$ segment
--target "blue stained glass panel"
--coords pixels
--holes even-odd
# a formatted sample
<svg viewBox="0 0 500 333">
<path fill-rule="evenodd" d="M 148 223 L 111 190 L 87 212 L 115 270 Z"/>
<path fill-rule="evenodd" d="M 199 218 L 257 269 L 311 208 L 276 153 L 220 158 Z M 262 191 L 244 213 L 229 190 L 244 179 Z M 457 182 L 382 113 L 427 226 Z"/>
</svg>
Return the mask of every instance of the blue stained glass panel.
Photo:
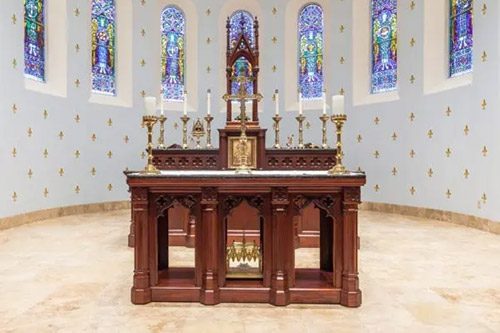
<svg viewBox="0 0 500 333">
<path fill-rule="evenodd" d="M 471 71 L 473 66 L 472 58 L 473 48 L 473 26 L 472 22 L 473 10 L 473 0 L 451 0 L 450 4 L 450 76 L 452 77 Z"/>
<path fill-rule="evenodd" d="M 235 77 L 242 76 L 248 79 L 245 85 L 245 89 L 247 94 L 252 95 L 253 93 L 253 71 L 251 63 L 244 57 L 239 57 L 235 62 L 232 69 L 232 76 Z M 236 95 L 240 89 L 240 84 L 236 78 L 232 80 L 231 90 L 232 94 Z"/>
<path fill-rule="evenodd" d="M 229 36 L 230 48 L 233 49 L 236 45 L 240 38 L 243 34 L 250 45 L 253 49 L 255 46 L 254 21 L 253 16 L 249 12 L 242 10 L 238 10 L 233 13 L 230 17 L 230 25 Z"/>
<path fill-rule="evenodd" d="M 24 47 L 25 76 L 40 81 L 45 81 L 45 27 L 44 4 L 44 0 L 24 0 L 24 22 L 25 28 Z"/>
<path fill-rule="evenodd" d="M 95 92 L 112 95 L 116 95 L 115 60 L 116 56 L 115 47 L 116 29 L 115 25 L 116 9 L 114 0 L 92 0 L 91 22 L 92 34 L 92 57 L 91 61 L 92 79 L 92 90 Z"/>
<path fill-rule="evenodd" d="M 173 101 L 183 101 L 185 88 L 185 16 L 181 10 L 173 6 L 169 6 L 164 9 L 161 15 L 161 58 L 162 80 L 162 92 L 164 100 Z"/>
<path fill-rule="evenodd" d="M 372 93 L 378 93 L 397 89 L 397 0 L 372 0 L 372 72 L 371 89 Z"/>
<path fill-rule="evenodd" d="M 304 99 L 316 99 L 322 97 L 324 84 L 323 63 L 324 40 L 323 35 L 324 28 L 323 21 L 323 10 L 318 4 L 308 4 L 299 13 L 298 23 L 299 65 L 298 85 Z"/>
</svg>

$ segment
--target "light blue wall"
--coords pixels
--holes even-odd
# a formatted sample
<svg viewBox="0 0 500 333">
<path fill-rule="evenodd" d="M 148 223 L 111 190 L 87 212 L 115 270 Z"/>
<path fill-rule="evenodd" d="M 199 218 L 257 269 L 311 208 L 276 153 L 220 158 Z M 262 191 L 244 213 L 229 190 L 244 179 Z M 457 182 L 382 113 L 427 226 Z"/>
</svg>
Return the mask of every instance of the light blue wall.
<svg viewBox="0 0 500 333">
<path fill-rule="evenodd" d="M 409 10 L 407 1 L 401 1 L 399 45 L 400 76 L 398 101 L 353 107 L 351 94 L 354 84 L 364 84 L 352 80 L 353 52 L 357 42 L 352 37 L 352 1 L 333 0 L 329 14 L 335 26 L 330 32 L 333 42 L 325 48 L 325 61 L 332 74 L 327 80 L 328 94 L 345 89 L 349 121 L 345 129 L 346 163 L 352 169 L 360 167 L 368 172 L 368 183 L 363 192 L 364 200 L 449 210 L 499 220 L 500 178 L 495 172 L 500 164 L 496 126 L 500 120 L 498 113 L 498 79 L 500 72 L 498 64 L 499 10 L 497 2 L 487 0 L 488 12 L 484 16 L 477 9 L 474 20 L 475 34 L 475 66 L 472 86 L 464 87 L 430 95 L 423 94 L 423 7 L 418 5 L 413 11 Z M 151 31 L 158 29 L 159 16 L 156 1 L 148 0 L 144 6 L 133 0 L 132 70 L 133 84 L 133 107 L 127 108 L 92 104 L 88 102 L 90 94 L 87 49 L 89 34 L 86 17 L 90 14 L 88 1 L 77 0 L 68 5 L 68 98 L 55 97 L 25 90 L 23 74 L 23 46 L 22 1 L 3 0 L 0 15 L 0 123 L 1 141 L 0 146 L 0 217 L 54 207 L 107 201 L 126 200 L 128 195 L 122 170 L 143 168 L 145 162 L 140 156 L 145 143 L 145 132 L 139 125 L 144 106 L 139 91 L 154 92 L 157 88 L 153 63 L 159 61 Z M 261 91 L 265 97 L 262 106 L 261 124 L 271 130 L 271 118 L 274 108 L 271 98 L 274 89 L 285 91 L 284 70 L 284 57 L 297 57 L 284 51 L 286 0 L 276 1 L 258 1 L 261 12 Z M 214 101 L 223 94 L 219 82 L 224 75 L 224 69 L 219 66 L 219 48 L 225 47 L 225 36 L 219 35 L 220 26 L 226 24 L 220 12 L 226 0 L 197 0 L 198 32 L 198 67 L 187 69 L 197 71 L 199 96 L 198 100 L 199 112 L 190 114 L 191 118 L 203 116 L 206 109 L 205 90 L 211 87 Z M 312 126 L 305 133 L 306 142 L 320 143 L 319 110 L 306 112 Z M 180 141 L 180 129 L 173 129 L 180 112 L 174 112 L 169 115 L 167 139 L 169 144 Z M 296 131 L 295 112 L 284 113 L 283 138 Z M 215 128 L 223 126 L 225 115 L 216 111 Z M 486 204 L 477 205 L 483 192 L 489 197 Z M 485 49 L 489 60 L 483 63 L 478 57 Z M 488 103 L 487 111 L 481 110 L 480 103 L 484 97 Z M 480 151 L 485 144 L 489 150 L 488 156 L 483 158 Z M 466 123 L 472 131 L 467 137 L 462 134 Z M 451 158 L 446 158 L 444 151 L 449 146 L 453 152 Z M 448 105 L 454 110 L 451 117 L 444 116 Z M 408 47 L 411 36 L 417 40 L 416 47 Z M 463 176 L 465 167 L 472 173 L 467 181 Z M 436 135 L 430 141 L 426 135 L 430 128 Z M 408 154 L 412 148 L 417 152 L 416 158 L 411 159 Z M 431 179 L 427 175 L 428 168 L 433 168 L 435 174 Z M 410 73 L 416 76 L 415 84 L 409 84 Z M 410 111 L 416 114 L 415 122 L 409 122 Z M 83 48 L 75 54 L 74 46 L 78 42 Z M 372 156 L 376 149 L 382 154 L 378 160 Z M 398 168 L 398 176 L 392 176 L 391 171 L 394 166 Z M 398 132 L 398 141 L 391 140 L 392 132 Z M 14 146 L 18 150 L 17 158 L 10 155 Z M 10 110 L 14 102 L 18 108 L 16 115 Z M 31 180 L 27 174 L 30 167 L 35 172 Z M 48 109 L 49 117 L 44 121 L 43 109 Z M 26 132 L 30 126 L 34 131 L 30 139 Z M 50 191 L 47 199 L 42 195 L 45 187 Z M 11 198 L 14 191 L 19 195 L 16 203 Z M 417 192 L 412 196 L 408 190 L 413 185 Z M 73 82 L 78 78 L 82 83 L 78 89 Z M 373 119 L 378 116 L 382 122 L 375 126 Z M 75 7 L 80 8 L 80 16 L 73 15 Z M 445 194 L 448 188 L 453 192 L 449 200 Z M 74 157 L 75 149 L 81 152 L 79 160 Z M 11 64 L 14 57 L 19 65 L 14 69 Z M 64 140 L 57 138 L 60 131 L 65 132 Z M 58 168 L 65 168 L 64 176 L 59 176 Z M 15 13 L 18 23 L 12 24 L 11 17 Z M 42 157 L 45 147 L 49 152 L 48 158 Z M 97 169 L 96 177 L 90 174 L 92 167 Z M 82 121 L 75 123 L 76 113 L 80 115 Z M 355 137 L 362 135 L 363 141 L 358 144 Z M 82 191 L 78 195 L 74 189 L 78 184 Z M 338 62 L 342 55 L 346 60 L 345 65 Z M 346 30 L 341 34 L 338 27 L 342 24 Z M 272 145 L 273 137 L 268 135 L 268 145 Z M 274 64 L 279 68 L 275 74 L 271 69 Z M 106 155 L 108 151 L 114 152 L 111 160 Z M 278 44 L 271 41 L 272 36 L 278 37 Z M 381 187 L 377 193 L 373 188 L 377 183 Z M 124 141 L 126 134 L 131 139 L 127 145 Z M 277 15 L 271 14 L 274 6 L 278 9 Z M 140 66 L 141 59 L 145 59 L 147 66 Z M 140 33 L 143 28 L 147 31 L 144 38 Z M 93 133 L 98 137 L 94 143 L 91 139 Z M 106 123 L 110 117 L 113 122 L 111 127 Z M 209 7 L 212 14 L 205 15 Z M 207 36 L 213 41 L 207 44 Z M 207 65 L 213 70 L 207 73 Z"/>
</svg>

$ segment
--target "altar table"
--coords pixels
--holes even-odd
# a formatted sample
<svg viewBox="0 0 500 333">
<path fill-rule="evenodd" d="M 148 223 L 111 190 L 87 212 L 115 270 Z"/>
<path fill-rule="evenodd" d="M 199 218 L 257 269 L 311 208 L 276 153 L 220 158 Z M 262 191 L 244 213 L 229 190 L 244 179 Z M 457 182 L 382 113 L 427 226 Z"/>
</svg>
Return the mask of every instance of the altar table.
<svg viewBox="0 0 500 333">
<path fill-rule="evenodd" d="M 254 171 L 250 174 L 210 170 L 162 171 L 158 174 L 146 174 L 139 172 L 126 172 L 127 182 L 131 191 L 135 238 L 135 265 L 131 298 L 134 304 L 164 301 L 169 302 L 200 302 L 209 306 L 224 302 L 253 302 L 287 305 L 291 303 L 337 303 L 349 307 L 361 306 L 361 295 L 358 278 L 358 251 L 359 245 L 357 213 L 360 202 L 360 187 L 366 183 L 365 173 L 351 172 L 341 176 L 330 176 L 327 171 Z M 262 277 L 255 279 L 235 279 L 227 277 L 226 252 L 226 218 L 237 205 L 243 201 L 257 209 L 261 218 L 262 234 Z M 178 204 L 184 206 L 196 220 L 195 253 L 194 267 L 188 268 L 170 267 L 168 260 L 168 220 L 168 210 Z M 295 267 L 292 218 L 312 202 L 320 211 L 320 265 L 314 269 L 301 269 Z"/>
</svg>

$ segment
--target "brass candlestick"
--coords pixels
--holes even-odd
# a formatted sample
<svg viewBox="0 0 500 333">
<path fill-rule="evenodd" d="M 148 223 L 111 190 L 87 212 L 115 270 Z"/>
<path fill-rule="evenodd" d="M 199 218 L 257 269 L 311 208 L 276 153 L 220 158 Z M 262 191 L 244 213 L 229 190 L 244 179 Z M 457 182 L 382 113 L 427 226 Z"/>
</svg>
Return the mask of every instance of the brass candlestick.
<svg viewBox="0 0 500 333">
<path fill-rule="evenodd" d="M 180 119 L 182 120 L 183 124 L 182 133 L 183 131 L 182 144 L 182 148 L 187 150 L 188 146 L 187 140 L 188 142 L 187 134 L 188 128 L 187 130 L 187 125 L 190 119 L 187 115 L 183 115 Z"/>
<path fill-rule="evenodd" d="M 203 125 L 202 121 L 198 118 L 194 123 L 193 125 L 192 134 L 193 137 L 196 138 L 196 149 L 200 149 L 201 147 L 200 143 L 201 139 L 205 134 L 204 126 Z"/>
<path fill-rule="evenodd" d="M 336 127 L 336 134 L 337 138 L 336 149 L 336 165 L 327 172 L 331 175 L 342 175 L 347 172 L 346 168 L 342 164 L 343 153 L 342 148 L 342 130 L 343 126 L 347 119 L 347 117 L 344 113 L 339 115 L 333 115 L 331 118 L 334 123 Z"/>
<path fill-rule="evenodd" d="M 331 117 L 326 114 L 324 114 L 319 118 L 322 122 L 322 147 L 323 149 L 327 149 L 328 148 L 327 137 L 327 124 Z"/>
<path fill-rule="evenodd" d="M 158 117 L 158 121 L 160 122 L 160 133 L 158 141 L 158 149 L 166 149 L 165 142 L 165 126 L 164 126 L 167 119 L 168 118 L 163 115 L 162 115 Z"/>
<path fill-rule="evenodd" d="M 159 172 L 155 166 L 153 164 L 153 128 L 157 121 L 158 121 L 158 117 L 154 116 L 143 116 L 143 125 L 146 126 L 148 135 L 147 136 L 148 144 L 147 142 L 148 159 L 147 164 L 143 172 L 143 173 L 150 174 L 158 174 Z"/>
<path fill-rule="evenodd" d="M 209 114 L 203 118 L 205 119 L 205 120 L 207 124 L 207 129 L 206 148 L 212 148 L 211 139 L 211 123 L 214 119 L 214 117 Z"/>
<path fill-rule="evenodd" d="M 282 119 L 282 117 L 278 115 L 276 115 L 272 118 L 274 121 L 275 139 L 275 143 L 273 147 L 277 149 L 279 149 L 281 148 L 280 141 L 280 126 L 279 124 Z"/>
<path fill-rule="evenodd" d="M 299 126 L 299 133 L 298 144 L 298 148 L 303 149 L 304 147 L 303 133 L 304 129 L 303 128 L 303 124 L 306 118 L 304 115 L 300 114 L 300 115 L 296 117 L 297 122 L 298 120 Z"/>
</svg>

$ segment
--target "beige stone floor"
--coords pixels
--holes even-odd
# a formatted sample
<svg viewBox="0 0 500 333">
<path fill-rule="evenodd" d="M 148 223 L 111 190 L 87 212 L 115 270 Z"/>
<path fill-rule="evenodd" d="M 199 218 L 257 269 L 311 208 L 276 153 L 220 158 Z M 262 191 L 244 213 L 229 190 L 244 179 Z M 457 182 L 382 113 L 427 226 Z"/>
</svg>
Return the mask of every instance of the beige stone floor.
<svg viewBox="0 0 500 333">
<path fill-rule="evenodd" d="M 429 220 L 370 212 L 360 212 L 360 234 L 362 239 L 360 257 L 360 283 L 363 294 L 363 306 L 357 309 L 322 305 L 294 305 L 286 307 L 275 307 L 263 304 L 226 304 L 210 307 L 194 304 L 160 303 L 138 306 L 131 305 L 129 298 L 133 265 L 133 251 L 126 246 L 129 214 L 126 210 L 112 213 L 65 217 L 0 231 L 0 332 L 7 332 L 240 332 L 500 332 L 500 236 L 472 229 Z M 318 254 L 313 250 L 301 250 L 297 257 L 304 267 L 317 261 Z M 176 248 L 172 260 L 178 262 L 189 261 L 191 253 L 184 248 Z"/>
</svg>

